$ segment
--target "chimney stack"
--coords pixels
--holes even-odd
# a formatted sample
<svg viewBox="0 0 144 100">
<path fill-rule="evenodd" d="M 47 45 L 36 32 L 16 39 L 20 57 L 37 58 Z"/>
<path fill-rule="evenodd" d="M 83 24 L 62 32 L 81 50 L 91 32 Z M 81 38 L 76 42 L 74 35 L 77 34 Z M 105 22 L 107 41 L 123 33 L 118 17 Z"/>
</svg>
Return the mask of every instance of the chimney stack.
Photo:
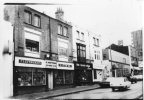
<svg viewBox="0 0 144 100">
<path fill-rule="evenodd" d="M 118 40 L 118 44 L 119 46 L 123 46 L 123 40 Z"/>
<path fill-rule="evenodd" d="M 64 14 L 63 10 L 61 9 L 63 8 L 57 8 L 57 12 L 56 10 L 55 15 L 56 19 L 63 20 Z"/>
</svg>

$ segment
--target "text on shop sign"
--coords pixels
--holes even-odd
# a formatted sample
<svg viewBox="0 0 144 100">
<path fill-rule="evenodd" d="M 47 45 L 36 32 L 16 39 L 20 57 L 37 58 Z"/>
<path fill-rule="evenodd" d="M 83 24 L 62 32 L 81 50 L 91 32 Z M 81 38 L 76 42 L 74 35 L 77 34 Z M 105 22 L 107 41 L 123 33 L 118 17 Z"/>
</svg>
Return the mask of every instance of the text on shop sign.
<svg viewBox="0 0 144 100">
<path fill-rule="evenodd" d="M 58 63 L 54 62 L 46 62 L 46 66 L 49 67 L 57 67 L 56 63 L 57 64 Z"/>
<path fill-rule="evenodd" d="M 42 65 L 42 62 L 38 61 L 25 60 L 23 60 L 19 59 L 19 63 L 29 64 Z"/>
<path fill-rule="evenodd" d="M 72 65 L 61 64 L 57 64 L 61 67 L 67 67 L 72 68 Z"/>
</svg>

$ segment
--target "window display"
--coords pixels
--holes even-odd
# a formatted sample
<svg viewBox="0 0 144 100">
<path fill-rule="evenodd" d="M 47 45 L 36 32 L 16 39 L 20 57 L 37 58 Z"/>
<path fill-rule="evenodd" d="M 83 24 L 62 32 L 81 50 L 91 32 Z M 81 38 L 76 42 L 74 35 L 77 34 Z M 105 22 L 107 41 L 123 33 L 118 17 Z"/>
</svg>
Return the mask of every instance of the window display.
<svg viewBox="0 0 144 100">
<path fill-rule="evenodd" d="M 54 75 L 55 85 L 57 86 L 67 84 L 73 84 L 73 72 L 69 71 L 65 71 L 59 70 L 60 71 L 55 71 Z"/>
<path fill-rule="evenodd" d="M 65 83 L 68 84 L 72 84 L 73 82 L 73 73 L 69 71 L 66 71 L 65 74 Z"/>
<path fill-rule="evenodd" d="M 46 79 L 45 75 L 45 71 L 39 69 L 35 69 L 33 72 L 33 85 L 45 85 L 46 84 L 46 80 L 44 79 Z"/>
<path fill-rule="evenodd" d="M 45 70 L 41 69 L 29 68 L 18 68 L 17 72 L 18 70 L 17 74 L 18 78 L 17 77 L 18 81 L 18 86 L 35 86 L 42 85 L 46 85 L 46 74 Z"/>
</svg>

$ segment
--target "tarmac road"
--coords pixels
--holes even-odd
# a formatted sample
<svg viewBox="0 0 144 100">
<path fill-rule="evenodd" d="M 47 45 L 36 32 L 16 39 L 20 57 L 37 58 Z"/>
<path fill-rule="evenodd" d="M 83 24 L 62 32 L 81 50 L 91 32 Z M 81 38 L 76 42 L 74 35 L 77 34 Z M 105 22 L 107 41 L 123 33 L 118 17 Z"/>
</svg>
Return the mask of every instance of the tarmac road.
<svg viewBox="0 0 144 100">
<path fill-rule="evenodd" d="M 132 84 L 130 88 L 126 90 L 122 90 L 122 91 L 117 90 L 113 92 L 112 93 L 112 89 L 110 88 L 101 88 L 88 91 L 81 92 L 67 95 L 57 96 L 59 97 L 47 98 L 50 99 L 137 99 L 141 98 L 140 99 L 144 97 L 142 97 L 143 91 L 143 85 L 142 87 L 143 82 L 141 81 L 139 82 L 138 82 L 134 84 Z"/>
</svg>

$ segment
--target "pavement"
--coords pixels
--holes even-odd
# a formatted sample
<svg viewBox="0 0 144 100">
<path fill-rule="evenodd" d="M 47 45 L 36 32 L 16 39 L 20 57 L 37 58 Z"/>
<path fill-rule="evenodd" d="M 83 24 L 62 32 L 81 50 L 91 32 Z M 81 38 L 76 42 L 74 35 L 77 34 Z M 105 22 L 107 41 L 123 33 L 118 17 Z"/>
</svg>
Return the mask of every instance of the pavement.
<svg viewBox="0 0 144 100">
<path fill-rule="evenodd" d="M 62 89 L 56 90 L 52 90 L 45 92 L 36 93 L 28 94 L 20 95 L 10 98 L 13 99 L 26 99 L 24 100 L 29 99 L 47 99 L 52 97 L 61 96 L 63 95 L 75 93 L 85 91 L 96 89 L 101 87 L 97 84 L 95 84 L 93 85 L 79 86 L 78 86 L 71 88 Z"/>
</svg>

